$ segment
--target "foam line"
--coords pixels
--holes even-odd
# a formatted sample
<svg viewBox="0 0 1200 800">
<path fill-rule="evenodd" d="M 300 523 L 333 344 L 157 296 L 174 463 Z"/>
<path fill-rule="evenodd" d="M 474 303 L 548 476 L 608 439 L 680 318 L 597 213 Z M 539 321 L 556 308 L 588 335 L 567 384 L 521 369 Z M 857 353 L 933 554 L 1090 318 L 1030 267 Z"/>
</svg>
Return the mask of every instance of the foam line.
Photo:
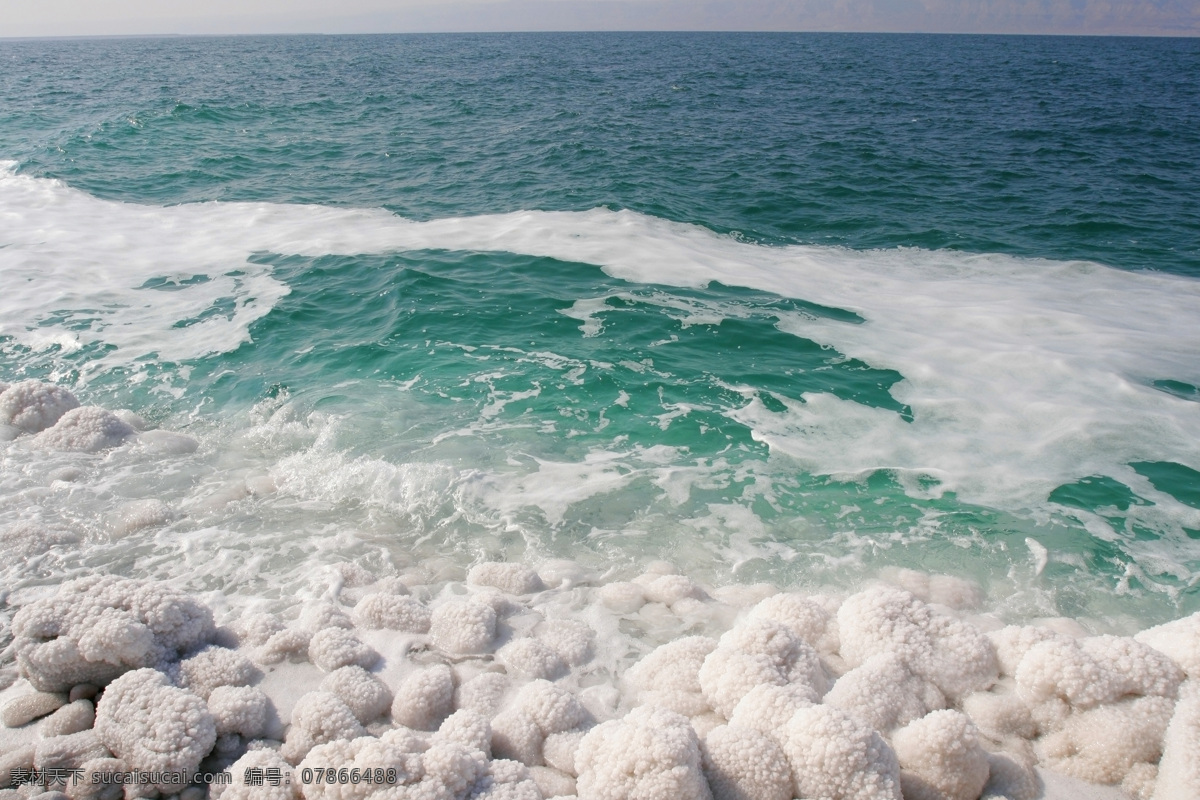
<svg viewBox="0 0 1200 800">
<path fill-rule="evenodd" d="M 863 252 L 814 246 L 765 247 L 627 211 L 526 212 L 415 223 L 378 210 L 218 202 L 168 207 L 145 206 L 102 200 L 54 181 L 17 175 L 10 166 L 0 176 L 0 213 L 5 221 L 0 262 L 10 288 L 0 302 L 0 333 L 34 346 L 60 337 L 115 346 L 99 363 L 108 367 L 150 355 L 174 362 L 230 350 L 249 339 L 249 327 L 288 291 L 266 267 L 246 261 L 257 251 L 306 255 L 372 253 L 429 248 L 510 252 L 597 264 L 612 276 L 636 282 L 696 287 L 716 280 L 855 311 L 867 321 L 860 325 L 794 315 L 781 318 L 780 328 L 904 376 L 893 394 L 913 409 L 913 421 L 830 397 L 809 395 L 780 414 L 751 403 L 735 413 L 760 439 L 812 472 L 854 475 L 881 468 L 932 477 L 964 499 L 1003 508 L 1026 508 L 1044 501 L 1055 486 L 1097 473 L 1128 480 L 1130 461 L 1174 461 L 1200 469 L 1200 404 L 1152 387 L 1156 379 L 1200 383 L 1200 281 L 1173 275 L 1127 272 L 1094 264 L 910 249 Z M 137 288 L 166 279 L 175 292 Z"/>
</svg>

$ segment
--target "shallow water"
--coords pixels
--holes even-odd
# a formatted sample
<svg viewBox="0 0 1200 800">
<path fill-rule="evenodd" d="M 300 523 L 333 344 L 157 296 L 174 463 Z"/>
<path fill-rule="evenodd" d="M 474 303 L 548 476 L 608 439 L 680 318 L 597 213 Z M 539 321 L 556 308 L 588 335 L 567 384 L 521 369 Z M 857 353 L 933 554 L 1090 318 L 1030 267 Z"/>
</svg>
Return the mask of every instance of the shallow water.
<svg viewBox="0 0 1200 800">
<path fill-rule="evenodd" d="M 21 437 L 1 446 L 0 527 L 32 519 L 83 538 L 28 560 L 6 558 L 0 572 L 15 604 L 49 584 L 93 570 L 170 579 L 187 588 L 284 608 L 327 591 L 330 564 L 353 559 L 382 574 L 419 564 L 449 578 L 479 560 L 570 558 L 619 578 L 662 558 L 709 585 L 769 581 L 781 586 L 847 589 L 895 565 L 973 578 L 1005 619 L 1072 615 L 1094 629 L 1129 631 L 1200 609 L 1200 294 L 1197 228 L 1197 88 L 1182 78 L 1200 56 L 1196 41 L 995 37 L 547 35 L 0 42 L 9 113 L 0 123 L 0 256 L 0 382 L 36 376 L 68 387 L 87 403 L 132 409 L 156 426 L 196 437 L 196 453 L 160 453 L 143 443 L 89 455 L 43 452 Z"/>
</svg>

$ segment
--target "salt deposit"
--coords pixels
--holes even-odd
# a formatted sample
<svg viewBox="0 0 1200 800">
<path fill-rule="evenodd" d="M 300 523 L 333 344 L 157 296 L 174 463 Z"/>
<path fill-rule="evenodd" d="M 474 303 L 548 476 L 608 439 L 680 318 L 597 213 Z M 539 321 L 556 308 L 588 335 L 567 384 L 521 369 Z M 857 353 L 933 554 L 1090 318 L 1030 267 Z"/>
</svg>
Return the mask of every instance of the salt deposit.
<svg viewBox="0 0 1200 800">
<path fill-rule="evenodd" d="M 589 647 L 564 660 L 552 681 L 497 656 L 523 643 L 543 647 L 537 624 L 521 631 L 508 621 L 553 608 L 556 592 L 583 593 L 590 611 L 620 624 L 638 613 L 606 607 L 604 581 L 522 594 L 498 593 L 478 575 L 523 576 L 509 588 L 530 587 L 527 573 L 486 565 L 473 580 L 412 586 L 412 595 L 392 595 L 383 576 L 292 619 L 230 609 L 217 627 L 207 604 L 153 582 L 92 578 L 73 581 L 18 611 L 14 631 L 21 679 L 4 693 L 4 718 L 38 758 L 53 758 L 89 769 L 178 769 L 188 775 L 231 769 L 233 784 L 211 788 L 212 797 L 339 798 L 335 786 L 303 781 L 305 768 L 389 769 L 414 798 L 427 790 L 445 798 L 543 798 L 562 788 L 583 800 L 630 797 L 743 799 L 804 797 L 974 800 L 1039 785 L 1036 771 L 1010 754 L 1027 752 L 1047 767 L 1081 780 L 1116 786 L 1139 798 L 1196 797 L 1195 693 L 1181 663 L 1132 637 L 1072 636 L 1033 626 L 986 635 L 966 619 L 897 587 L 873 586 L 833 604 L 828 597 L 810 603 L 799 593 L 773 595 L 740 612 L 719 639 L 693 636 L 651 644 L 632 634 L 624 652 L 647 653 L 635 661 Z M 490 637 L 455 635 L 371 630 L 377 616 L 354 608 L 381 596 L 399 596 L 436 618 L 478 633 L 482 609 L 498 609 Z M 293 775 L 288 791 L 248 787 L 241 771 L 265 764 Z M 267 679 L 279 669 L 324 674 L 319 686 L 289 703 L 288 688 L 313 682 Z M 274 663 L 262 645 L 288 632 L 315 642 Z M 411 637 L 414 647 L 382 657 L 360 637 Z M 1175 626 L 1174 651 L 1194 653 L 1195 618 Z M 64 694 L 87 681 L 103 685 L 96 704 Z M 391 797 L 388 785 L 360 785 L 354 797 Z M 593 625 L 574 618 L 552 629 L 580 636 Z M 183 785 L 144 786 L 145 796 L 175 795 Z M 282 739 L 264 738 L 271 717 L 283 717 Z M 719 587 L 700 587 L 704 604 L 718 604 Z M 27 760 L 27 749 L 12 746 L 14 765 Z M 241 644 L 234 645 L 220 631 L 237 631 Z"/>
</svg>

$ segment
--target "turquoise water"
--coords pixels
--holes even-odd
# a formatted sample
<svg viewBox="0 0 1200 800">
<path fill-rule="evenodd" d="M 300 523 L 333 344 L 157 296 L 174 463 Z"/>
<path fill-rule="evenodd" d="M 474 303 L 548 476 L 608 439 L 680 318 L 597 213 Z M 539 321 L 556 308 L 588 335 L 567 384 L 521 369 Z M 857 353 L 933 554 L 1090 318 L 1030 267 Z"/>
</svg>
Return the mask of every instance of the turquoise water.
<svg viewBox="0 0 1200 800">
<path fill-rule="evenodd" d="M 198 453 L 162 459 L 130 447 L 102 456 L 47 456 L 16 442 L 5 446 L 0 526 L 30 518 L 83 535 L 83 545 L 3 568 L 17 589 L 93 569 L 174 578 L 193 587 L 283 598 L 312 584 L 323 565 L 354 557 L 384 570 L 420 558 L 453 571 L 482 558 L 569 558 L 632 575 L 649 559 L 667 559 L 708 581 L 848 587 L 896 566 L 969 576 L 986 588 L 991 606 L 1013 618 L 1065 614 L 1125 628 L 1200 610 L 1200 86 L 1200 41 L 1186 40 L 920 36 L 611 34 L 0 41 L 0 157 L 11 162 L 0 178 L 0 382 L 36 377 L 66 384 L 86 402 L 128 409 L 201 440 Z M 117 535 L 123 507 L 156 497 L 173 509 L 166 526 Z M 69 485 L 52 478 L 69 461 L 87 476 Z"/>
</svg>

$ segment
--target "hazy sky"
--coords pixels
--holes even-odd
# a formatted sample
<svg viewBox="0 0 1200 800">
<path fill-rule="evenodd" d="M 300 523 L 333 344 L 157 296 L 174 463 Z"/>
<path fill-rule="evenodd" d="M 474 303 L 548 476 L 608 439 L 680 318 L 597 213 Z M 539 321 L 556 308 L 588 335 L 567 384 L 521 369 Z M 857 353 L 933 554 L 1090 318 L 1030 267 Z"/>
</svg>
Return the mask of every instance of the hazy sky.
<svg viewBox="0 0 1200 800">
<path fill-rule="evenodd" d="M 1200 36 L 1200 0 L 746 0 L 452 0 L 434 3 L 429 0 L 207 0 L 197 3 L 174 0 L 4 0 L 0 5 L 0 36 L 58 36 L 69 35 L 257 33 L 374 33 L 420 31 L 662 30 L 824 30 L 1185 35 Z"/>
</svg>

